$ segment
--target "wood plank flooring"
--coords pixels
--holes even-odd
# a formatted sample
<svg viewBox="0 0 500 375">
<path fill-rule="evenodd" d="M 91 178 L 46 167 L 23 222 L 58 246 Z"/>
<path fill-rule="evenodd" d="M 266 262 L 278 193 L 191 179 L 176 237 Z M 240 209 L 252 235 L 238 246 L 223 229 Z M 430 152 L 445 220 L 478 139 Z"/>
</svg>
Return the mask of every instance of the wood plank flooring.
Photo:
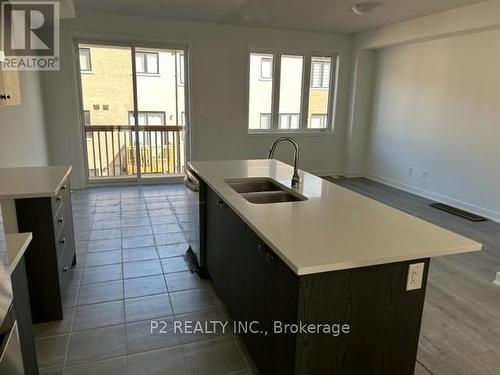
<svg viewBox="0 0 500 375">
<path fill-rule="evenodd" d="M 351 179 L 331 179 L 331 181 L 347 188 L 477 241 L 483 243 L 483 251 L 476 253 L 432 258 L 431 263 L 420 338 L 415 374 L 452 375 L 500 375 L 500 287 L 491 284 L 496 272 L 500 270 L 500 224 L 490 221 L 475 223 L 428 206 L 432 201 L 364 178 Z"/>
</svg>

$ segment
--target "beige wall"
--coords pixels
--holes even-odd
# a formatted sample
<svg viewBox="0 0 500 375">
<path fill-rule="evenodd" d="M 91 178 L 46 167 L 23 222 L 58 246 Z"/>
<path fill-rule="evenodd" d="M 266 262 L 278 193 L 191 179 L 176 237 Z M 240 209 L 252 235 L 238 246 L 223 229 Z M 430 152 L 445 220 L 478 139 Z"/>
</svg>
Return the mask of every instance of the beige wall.
<svg viewBox="0 0 500 375">
<path fill-rule="evenodd" d="M 129 112 L 134 110 L 131 53 L 131 49 L 119 47 L 81 44 L 81 48 L 90 48 L 92 72 L 81 72 L 83 108 L 90 111 L 91 125 L 129 125 Z M 136 49 L 142 51 L 158 53 L 159 70 L 158 74 L 137 74 L 137 85 L 138 111 L 165 112 L 165 125 L 177 125 L 182 123 L 180 117 L 185 110 L 184 87 L 175 76 L 175 66 L 179 51 L 173 50 L 147 49 Z M 184 67 L 177 66 L 178 72 Z M 176 116 L 176 107 L 178 111 L 178 120 Z M 98 105 L 98 109 L 94 109 L 94 105 Z M 103 109 L 106 104 L 108 109 Z"/>
<path fill-rule="evenodd" d="M 308 118 L 310 123 L 311 114 L 328 114 L 328 95 L 329 91 L 327 90 L 315 89 L 311 89 L 309 96 L 309 109 Z"/>
<path fill-rule="evenodd" d="M 134 110 L 133 99 L 131 52 L 130 48 L 108 47 L 103 47 L 83 45 L 81 47 L 91 47 L 91 58 L 92 72 L 85 72 L 81 74 L 83 105 L 84 110 L 90 111 L 91 124 L 96 125 L 128 125 L 128 112 Z M 110 110 L 104 110 L 103 105 L 108 105 Z M 94 109 L 94 105 L 99 106 L 99 109 Z"/>
</svg>

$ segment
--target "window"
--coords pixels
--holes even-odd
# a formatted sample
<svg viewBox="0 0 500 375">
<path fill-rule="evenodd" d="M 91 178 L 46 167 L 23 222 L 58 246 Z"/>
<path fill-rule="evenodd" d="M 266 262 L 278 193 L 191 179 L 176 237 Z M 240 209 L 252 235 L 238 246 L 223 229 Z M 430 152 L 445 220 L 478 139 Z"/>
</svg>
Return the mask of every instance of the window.
<svg viewBox="0 0 500 375">
<path fill-rule="evenodd" d="M 165 112 L 152 112 L 138 111 L 138 122 L 140 126 L 145 125 L 154 125 L 152 126 L 161 125 L 165 125 Z M 134 111 L 129 111 L 129 125 L 135 125 Z"/>
<path fill-rule="evenodd" d="M 260 129 L 269 129 L 271 124 L 271 114 L 269 113 L 261 113 L 260 116 Z"/>
<path fill-rule="evenodd" d="M 298 129 L 300 126 L 300 116 L 302 104 L 302 92 L 303 70 L 303 56 L 297 55 L 281 55 L 281 62 L 280 88 L 279 93 L 279 120 L 278 129 Z"/>
<path fill-rule="evenodd" d="M 159 61 L 158 63 L 159 54 L 156 52 L 136 52 L 136 58 L 135 56 L 136 64 L 136 72 L 142 74 L 159 74 Z"/>
<path fill-rule="evenodd" d="M 337 56 L 333 55 L 299 54 L 286 54 L 278 51 L 273 53 L 254 51 L 250 52 L 248 106 L 248 130 L 253 131 L 271 131 L 275 132 L 298 131 L 318 131 L 333 130 L 333 115 L 336 85 L 336 78 Z"/>
<path fill-rule="evenodd" d="M 182 53 L 178 54 L 178 65 L 177 69 L 178 73 L 178 85 L 184 85 L 184 79 L 185 81 L 184 74 L 184 55 L 185 54 Z"/>
<path fill-rule="evenodd" d="M 311 87 L 314 88 L 328 89 L 330 84 L 331 58 L 323 58 L 313 57 L 311 67 Z"/>
<path fill-rule="evenodd" d="M 91 121 L 90 112 L 89 110 L 85 110 L 83 111 L 84 117 L 84 126 L 89 126 L 91 125 Z"/>
<path fill-rule="evenodd" d="M 308 116 L 309 120 L 307 126 L 310 129 L 326 129 L 330 127 L 329 120 L 330 107 L 332 104 L 330 94 L 330 83 L 332 80 L 331 74 L 333 70 L 332 67 L 332 57 L 325 57 L 313 56 L 311 59 L 311 67 L 309 96 L 308 111 Z"/>
<path fill-rule="evenodd" d="M 79 48 L 79 57 L 80 71 L 83 72 L 90 72 L 92 71 L 91 58 L 91 52 L 90 48 Z"/>
<path fill-rule="evenodd" d="M 279 119 L 279 128 L 282 129 L 298 129 L 299 127 L 300 119 L 300 115 L 299 113 L 293 114 L 281 114 L 280 112 Z"/>
<path fill-rule="evenodd" d="M 327 127 L 328 114 L 313 114 L 311 115 L 310 124 L 310 128 L 317 129 L 322 129 Z"/>
<path fill-rule="evenodd" d="M 271 57 L 261 57 L 260 72 L 260 78 L 268 80 L 272 79 L 273 67 L 273 58 Z"/>
<path fill-rule="evenodd" d="M 263 129 L 271 129 L 272 125 L 271 117 L 273 97 L 273 79 L 262 79 L 262 61 L 263 59 L 269 62 L 271 66 L 270 69 L 272 73 L 274 59 L 273 55 L 268 53 L 250 53 L 250 59 L 249 82 L 249 100 L 248 123 L 249 129 L 258 130 Z M 267 122 L 268 126 L 264 128 L 261 125 L 261 114 L 269 114 Z"/>
</svg>

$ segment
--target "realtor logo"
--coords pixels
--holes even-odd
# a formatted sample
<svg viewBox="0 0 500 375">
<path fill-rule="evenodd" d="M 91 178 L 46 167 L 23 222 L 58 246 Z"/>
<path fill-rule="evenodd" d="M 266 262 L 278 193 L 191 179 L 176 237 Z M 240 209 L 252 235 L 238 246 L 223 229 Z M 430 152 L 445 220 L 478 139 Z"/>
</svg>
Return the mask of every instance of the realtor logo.
<svg viewBox="0 0 500 375">
<path fill-rule="evenodd" d="M 2 27 L 1 49 L 5 53 L 5 59 L 0 65 L 0 69 L 5 70 L 59 70 L 60 19 L 59 14 L 59 1 L 13 1 L 1 3 Z"/>
</svg>

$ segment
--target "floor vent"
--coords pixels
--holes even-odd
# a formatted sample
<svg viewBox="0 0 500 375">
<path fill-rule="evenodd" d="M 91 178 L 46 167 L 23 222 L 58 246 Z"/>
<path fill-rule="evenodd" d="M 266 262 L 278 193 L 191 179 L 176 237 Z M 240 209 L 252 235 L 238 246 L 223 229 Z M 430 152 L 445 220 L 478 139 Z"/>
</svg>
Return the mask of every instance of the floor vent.
<svg viewBox="0 0 500 375">
<path fill-rule="evenodd" d="M 430 206 L 450 213 L 464 218 L 471 221 L 478 222 L 482 221 L 486 221 L 487 219 L 481 216 L 462 210 L 442 203 L 432 203 L 434 204 L 430 204 Z"/>
</svg>

